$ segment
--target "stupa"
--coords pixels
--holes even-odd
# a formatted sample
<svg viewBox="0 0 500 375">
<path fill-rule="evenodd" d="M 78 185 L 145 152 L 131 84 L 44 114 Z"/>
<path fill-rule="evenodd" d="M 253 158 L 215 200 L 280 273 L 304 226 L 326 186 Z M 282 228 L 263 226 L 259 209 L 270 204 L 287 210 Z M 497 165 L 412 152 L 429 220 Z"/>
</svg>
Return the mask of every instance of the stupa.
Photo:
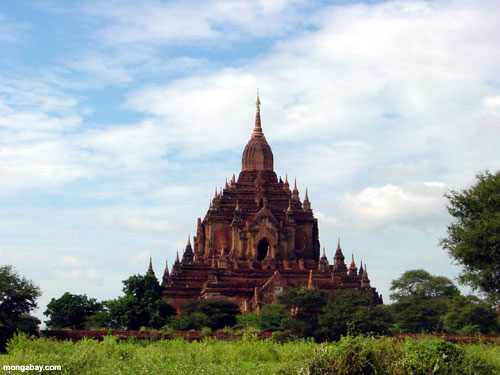
<svg viewBox="0 0 500 375">
<path fill-rule="evenodd" d="M 192 300 L 201 298 L 230 300 L 238 304 L 242 312 L 259 311 L 263 304 L 273 302 L 279 294 L 294 287 L 307 286 L 333 291 L 342 289 L 361 290 L 372 295 L 374 303 L 382 303 L 382 298 L 370 284 L 366 267 L 357 268 L 353 256 L 348 268 L 339 241 L 331 265 L 324 249 L 321 255 L 317 220 L 314 216 L 307 190 L 302 202 L 295 182 L 291 190 L 288 177 L 278 178 L 274 170 L 273 153 L 264 135 L 261 123 L 260 100 L 257 94 L 255 123 L 251 137 L 243 152 L 241 173 L 225 183 L 224 188 L 216 190 L 204 218 L 198 218 L 196 235 L 191 242 L 190 237 L 181 258 L 177 255 L 171 270 L 166 266 L 162 279 L 163 298 L 177 308 Z M 154 273 L 150 262 L 148 273 Z"/>
</svg>

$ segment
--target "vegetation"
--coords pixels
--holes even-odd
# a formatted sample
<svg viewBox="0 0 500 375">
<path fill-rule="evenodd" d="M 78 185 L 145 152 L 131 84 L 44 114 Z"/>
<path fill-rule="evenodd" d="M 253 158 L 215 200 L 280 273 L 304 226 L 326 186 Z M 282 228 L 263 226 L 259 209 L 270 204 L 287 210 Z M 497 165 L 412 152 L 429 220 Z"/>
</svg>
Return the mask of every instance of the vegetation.
<svg viewBox="0 0 500 375">
<path fill-rule="evenodd" d="M 476 175 L 477 181 L 471 188 L 460 191 L 452 191 L 445 196 L 449 199 L 448 211 L 454 220 L 448 227 L 446 238 L 442 239 L 441 244 L 456 262 L 464 267 L 460 277 L 460 281 L 471 286 L 487 295 L 492 303 L 500 304 L 500 171 L 493 174 L 487 171 Z"/>
<path fill-rule="evenodd" d="M 226 328 L 242 328 L 248 331 L 274 331 L 274 337 L 281 342 L 289 341 L 299 337 L 312 338 L 319 342 L 337 340 L 348 334 L 368 334 L 385 335 L 392 332 L 498 333 L 500 329 L 497 314 L 491 304 L 472 296 L 462 296 L 452 281 L 445 277 L 432 275 L 422 269 L 408 271 L 391 283 L 391 298 L 396 302 L 391 305 L 375 305 L 371 295 L 362 291 L 342 290 L 332 292 L 306 287 L 292 289 L 280 295 L 276 303 L 264 305 L 258 313 L 241 314 L 236 303 L 223 300 L 207 300 L 203 299 L 192 301 L 181 307 L 181 316 L 175 316 L 175 309 L 161 300 L 161 288 L 154 276 L 133 276 L 124 281 L 124 296 L 106 303 L 99 303 L 95 299 L 65 293 L 60 299 L 52 299 L 45 312 L 50 318 L 46 325 L 55 328 L 123 328 L 135 330 L 141 328 L 168 329 L 174 331 L 214 331 Z"/>
<path fill-rule="evenodd" d="M 66 292 L 58 299 L 52 298 L 48 305 L 44 315 L 50 318 L 45 322 L 48 328 L 54 329 L 69 328 L 75 329 L 92 328 L 93 323 L 87 324 L 87 322 L 92 322 L 91 317 L 96 314 L 103 311 L 103 303 L 98 303 L 96 299 L 92 298 L 89 299 L 86 295 L 74 295 Z"/>
<path fill-rule="evenodd" d="M 351 333 L 360 334 L 388 334 L 392 316 L 382 307 L 374 306 L 372 296 L 361 291 L 342 290 L 329 293 L 315 288 L 302 287 L 286 292 L 278 297 L 279 303 L 292 313 L 281 319 L 281 329 L 302 337 L 314 337 L 317 341 L 332 340 L 339 340 L 341 336 Z M 272 317 L 275 322 L 277 317 Z"/>
<path fill-rule="evenodd" d="M 396 302 L 388 307 L 394 319 L 392 330 L 398 332 L 408 332 L 412 333 L 427 332 L 470 333 L 496 333 L 500 331 L 497 314 L 491 305 L 473 296 L 462 296 L 450 280 L 442 276 L 434 276 L 423 270 L 412 270 L 404 273 L 400 278 L 393 280 L 391 288 L 393 292 L 390 297 Z"/>
<path fill-rule="evenodd" d="M 210 328 L 213 330 L 221 329 L 225 327 L 234 327 L 237 321 L 236 317 L 240 312 L 238 305 L 233 302 L 222 300 L 194 300 L 181 307 L 182 312 L 186 315 L 198 314 L 199 318 L 203 319 L 205 316 L 206 322 L 205 326 Z"/>
<path fill-rule="evenodd" d="M 18 330 L 25 332 L 35 332 L 41 322 L 36 318 L 28 314 L 37 307 L 36 299 L 41 295 L 40 289 L 31 281 L 18 275 L 12 267 L 8 266 L 0 266 L 0 351 L 3 351 L 7 340 Z"/>
<path fill-rule="evenodd" d="M 146 326 L 158 329 L 165 325 L 169 320 L 170 317 L 176 314 L 176 309 L 161 299 L 162 295 L 162 289 L 157 280 L 153 275 L 134 275 L 123 281 L 124 286 L 123 291 L 125 295 L 108 303 L 109 315 L 112 327 L 132 329 L 137 330 L 142 326 Z"/>
<path fill-rule="evenodd" d="M 260 340 L 248 335 L 237 341 L 221 341 L 208 338 L 198 342 L 189 342 L 179 339 L 164 341 L 138 342 L 133 340 L 121 342 L 114 337 L 106 337 L 102 343 L 88 339 L 77 342 L 56 342 L 46 339 L 29 339 L 24 335 L 18 335 L 8 345 L 8 355 L 0 356 L 0 368 L 4 365 L 23 365 L 27 364 L 48 365 L 58 364 L 62 366 L 62 371 L 53 371 L 54 374 L 90 375 L 113 374 L 262 374 L 399 374 L 434 374 L 487 375 L 500 373 L 500 346 L 482 344 L 456 345 L 437 339 L 428 338 L 397 340 L 390 338 L 375 339 L 370 337 L 345 337 L 339 342 L 318 344 L 307 340 L 302 340 L 281 344 L 271 340 Z"/>
</svg>

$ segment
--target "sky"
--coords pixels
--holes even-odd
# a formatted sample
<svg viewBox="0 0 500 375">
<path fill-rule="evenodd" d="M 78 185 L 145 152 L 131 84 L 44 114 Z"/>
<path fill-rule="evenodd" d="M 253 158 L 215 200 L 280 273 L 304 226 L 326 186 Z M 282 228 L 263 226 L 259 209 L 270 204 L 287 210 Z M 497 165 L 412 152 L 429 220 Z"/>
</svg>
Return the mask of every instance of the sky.
<svg viewBox="0 0 500 375">
<path fill-rule="evenodd" d="M 500 2 L 496 1 L 303 1 L 299 0 L 129 1 L 40 1 L 0 1 L 0 264 L 12 264 L 20 274 L 40 285 L 42 293 L 36 315 L 43 320 L 46 303 L 67 291 L 103 300 L 121 296 L 122 281 L 131 275 L 145 273 L 151 255 L 156 273 L 161 276 L 167 258 L 170 264 L 196 229 L 196 218 L 204 216 L 215 189 L 241 170 L 241 154 L 253 128 L 256 89 L 260 88 L 262 127 L 274 154 L 276 174 L 296 179 L 302 200 L 306 189 L 319 224 L 320 241 L 332 263 L 338 237 L 345 255 L 366 264 L 372 284 L 389 303 L 390 283 L 405 271 L 420 268 L 455 279 L 461 270 L 438 244 L 451 220 L 446 209 L 445 192 L 467 188 L 474 183 L 477 172 L 499 170 L 500 163 Z"/>
</svg>

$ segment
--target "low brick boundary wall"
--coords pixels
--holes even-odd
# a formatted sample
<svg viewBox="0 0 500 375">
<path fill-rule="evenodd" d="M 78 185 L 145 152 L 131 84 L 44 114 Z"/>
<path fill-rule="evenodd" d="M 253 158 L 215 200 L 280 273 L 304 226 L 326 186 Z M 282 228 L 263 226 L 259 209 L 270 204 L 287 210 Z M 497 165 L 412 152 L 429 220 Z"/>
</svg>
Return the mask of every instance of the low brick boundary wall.
<svg viewBox="0 0 500 375">
<path fill-rule="evenodd" d="M 124 330 L 42 330 L 40 334 L 44 337 L 53 338 L 57 340 L 70 340 L 74 342 L 78 341 L 83 338 L 90 338 L 102 341 L 105 336 L 110 335 L 116 336 L 121 339 L 126 339 L 133 336 L 137 339 L 171 339 L 180 337 L 190 341 L 203 339 L 205 336 L 199 331 L 179 331 L 172 334 L 166 334 L 156 331 L 148 331 L 144 332 L 140 331 Z M 431 337 L 444 339 L 449 342 L 458 343 L 488 342 L 500 344 L 500 335 L 487 335 L 483 334 L 479 335 L 440 334 L 424 334 L 402 333 L 398 333 L 391 335 L 397 339 L 404 339 L 407 337 L 416 338 Z M 236 339 L 241 338 L 242 334 L 238 332 L 231 333 L 218 331 L 211 334 L 210 337 L 221 339 Z M 253 333 L 261 339 L 272 338 L 272 332 L 259 332 Z"/>
<path fill-rule="evenodd" d="M 398 339 L 403 339 L 408 337 L 415 338 L 427 338 L 431 337 L 436 338 L 440 338 L 446 341 L 454 343 L 463 343 L 486 342 L 500 344 L 500 335 L 476 334 L 438 334 L 440 333 L 432 334 L 426 334 L 404 333 L 394 333 L 392 336 Z"/>
<path fill-rule="evenodd" d="M 147 332 L 128 330 L 46 330 L 41 331 L 41 336 L 51 338 L 58 340 L 70 340 L 74 342 L 78 341 L 83 338 L 90 338 L 102 341 L 105 336 L 110 335 L 115 336 L 121 339 L 126 339 L 130 337 L 134 337 L 137 339 L 164 339 L 183 338 L 190 341 L 203 339 L 207 335 L 203 335 L 200 331 L 178 331 L 172 334 L 167 334 L 156 331 L 145 331 Z M 219 339 L 235 339 L 239 338 L 243 335 L 238 332 L 230 333 L 217 331 L 208 336 Z M 259 332 L 255 333 L 260 339 L 271 338 L 273 332 Z"/>
</svg>

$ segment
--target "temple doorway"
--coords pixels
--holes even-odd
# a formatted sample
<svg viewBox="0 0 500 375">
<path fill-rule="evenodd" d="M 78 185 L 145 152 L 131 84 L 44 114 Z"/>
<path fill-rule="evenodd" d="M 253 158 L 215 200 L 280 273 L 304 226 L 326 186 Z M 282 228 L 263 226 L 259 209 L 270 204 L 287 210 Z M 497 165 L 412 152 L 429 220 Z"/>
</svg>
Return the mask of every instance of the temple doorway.
<svg viewBox="0 0 500 375">
<path fill-rule="evenodd" d="M 269 243 L 266 238 L 264 238 L 258 243 L 257 250 L 257 260 L 260 261 L 264 260 L 268 253 L 269 249 Z"/>
</svg>

